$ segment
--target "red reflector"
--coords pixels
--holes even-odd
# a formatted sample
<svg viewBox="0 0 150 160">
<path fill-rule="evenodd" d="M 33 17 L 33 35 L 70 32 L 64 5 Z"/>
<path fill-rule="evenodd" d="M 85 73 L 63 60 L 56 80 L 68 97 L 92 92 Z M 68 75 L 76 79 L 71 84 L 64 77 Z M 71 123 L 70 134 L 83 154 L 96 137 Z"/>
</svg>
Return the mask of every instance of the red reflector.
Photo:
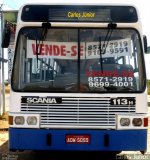
<svg viewBox="0 0 150 160">
<path fill-rule="evenodd" d="M 144 118 L 144 127 L 147 127 L 148 125 L 148 118 Z"/>
</svg>

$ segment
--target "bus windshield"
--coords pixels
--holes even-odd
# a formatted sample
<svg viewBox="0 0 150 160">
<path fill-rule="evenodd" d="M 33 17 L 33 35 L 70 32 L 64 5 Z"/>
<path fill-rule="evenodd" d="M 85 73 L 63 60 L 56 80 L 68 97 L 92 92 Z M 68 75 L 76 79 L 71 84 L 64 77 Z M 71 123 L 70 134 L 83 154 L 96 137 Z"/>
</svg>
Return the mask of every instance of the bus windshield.
<svg viewBox="0 0 150 160">
<path fill-rule="evenodd" d="M 107 92 L 105 93 L 116 92 L 142 92 L 145 88 L 145 74 L 143 66 L 143 60 L 140 36 L 135 29 L 122 29 L 118 28 L 111 30 L 111 35 L 107 36 L 108 28 L 56 28 L 44 29 L 41 27 L 28 27 L 22 29 L 19 33 L 17 42 L 17 46 L 14 61 L 14 66 L 12 76 L 12 88 L 17 91 L 28 92 L 26 91 L 39 92 L 71 92 L 80 93 L 78 92 L 92 93 Z"/>
</svg>

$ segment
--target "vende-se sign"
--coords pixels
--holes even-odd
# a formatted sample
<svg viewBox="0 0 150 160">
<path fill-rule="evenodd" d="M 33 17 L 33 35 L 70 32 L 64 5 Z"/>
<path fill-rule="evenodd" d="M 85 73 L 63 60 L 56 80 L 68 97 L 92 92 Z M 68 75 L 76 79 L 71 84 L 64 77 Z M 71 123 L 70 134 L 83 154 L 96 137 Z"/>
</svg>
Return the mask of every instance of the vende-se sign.
<svg viewBox="0 0 150 160">
<path fill-rule="evenodd" d="M 54 42 L 44 41 L 43 44 L 37 44 L 37 47 L 34 40 L 28 40 L 27 43 L 27 58 L 35 58 L 36 54 L 36 47 L 37 49 L 38 47 L 39 58 L 46 58 L 51 57 L 61 59 L 77 59 L 78 53 L 78 51 L 77 42 Z M 85 46 L 84 44 L 81 44 L 80 49 L 80 53 L 82 57 L 84 52 Z"/>
<path fill-rule="evenodd" d="M 28 40 L 27 43 L 27 58 L 35 58 L 37 53 L 38 53 L 39 58 L 48 58 L 65 59 L 77 59 L 78 55 L 78 43 L 76 42 L 56 42 L 44 41 L 40 43 L 36 44 L 35 40 Z M 120 40 L 110 41 L 106 49 L 106 51 L 104 54 L 102 51 L 102 57 L 106 58 L 108 57 L 123 56 L 130 55 L 131 53 L 131 40 L 129 39 L 122 39 Z M 80 45 L 80 58 L 83 59 L 88 59 L 99 58 L 100 56 L 100 49 L 99 51 L 100 42 L 81 42 Z M 101 46 L 103 46 L 103 43 L 105 42 L 101 42 Z M 38 52 L 36 53 L 37 48 L 38 48 Z"/>
</svg>

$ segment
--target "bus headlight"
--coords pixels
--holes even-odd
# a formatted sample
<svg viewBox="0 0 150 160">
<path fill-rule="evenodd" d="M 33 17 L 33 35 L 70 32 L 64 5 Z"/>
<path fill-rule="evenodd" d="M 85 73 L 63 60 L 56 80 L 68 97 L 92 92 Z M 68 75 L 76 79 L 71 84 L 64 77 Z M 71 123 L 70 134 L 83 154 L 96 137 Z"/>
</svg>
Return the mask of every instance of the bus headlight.
<svg viewBox="0 0 150 160">
<path fill-rule="evenodd" d="M 121 118 L 120 121 L 120 125 L 123 126 L 129 126 L 130 124 L 130 119 L 128 118 Z"/>
<path fill-rule="evenodd" d="M 141 126 L 142 124 L 142 119 L 140 118 L 133 118 L 132 122 L 133 126 Z"/>
<path fill-rule="evenodd" d="M 33 116 L 29 116 L 28 118 L 27 116 L 27 124 L 30 125 L 36 125 L 37 123 L 37 117 Z"/>
<path fill-rule="evenodd" d="M 14 120 L 15 124 L 19 125 L 23 125 L 25 122 L 25 120 L 23 116 L 16 116 Z"/>
<path fill-rule="evenodd" d="M 116 129 L 120 130 L 124 129 L 123 130 L 127 129 L 129 130 L 134 129 L 138 130 L 136 129 L 147 129 L 148 125 L 148 115 L 146 114 L 131 114 L 133 113 L 127 114 L 128 113 L 124 114 L 117 114 L 116 116 L 116 120 L 117 124 L 116 125 Z"/>
</svg>

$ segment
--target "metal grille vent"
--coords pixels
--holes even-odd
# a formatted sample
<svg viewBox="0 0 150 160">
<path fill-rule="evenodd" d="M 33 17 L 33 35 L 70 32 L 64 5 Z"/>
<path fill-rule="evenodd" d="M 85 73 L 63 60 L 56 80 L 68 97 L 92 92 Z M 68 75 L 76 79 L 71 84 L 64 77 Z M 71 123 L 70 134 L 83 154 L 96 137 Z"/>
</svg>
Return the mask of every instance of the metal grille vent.
<svg viewBox="0 0 150 160">
<path fill-rule="evenodd" d="M 63 128 L 61 127 L 76 128 L 80 128 L 78 127 L 87 128 L 115 128 L 115 114 L 118 113 L 135 113 L 135 105 L 111 105 L 110 102 L 110 98 L 102 98 L 98 97 L 96 98 L 92 97 L 88 97 L 76 98 L 69 97 L 65 98 L 62 98 L 62 103 L 58 104 L 32 104 L 32 105 L 22 103 L 21 110 L 22 113 L 37 113 L 41 114 L 41 128 L 51 128 L 56 127 Z"/>
</svg>

